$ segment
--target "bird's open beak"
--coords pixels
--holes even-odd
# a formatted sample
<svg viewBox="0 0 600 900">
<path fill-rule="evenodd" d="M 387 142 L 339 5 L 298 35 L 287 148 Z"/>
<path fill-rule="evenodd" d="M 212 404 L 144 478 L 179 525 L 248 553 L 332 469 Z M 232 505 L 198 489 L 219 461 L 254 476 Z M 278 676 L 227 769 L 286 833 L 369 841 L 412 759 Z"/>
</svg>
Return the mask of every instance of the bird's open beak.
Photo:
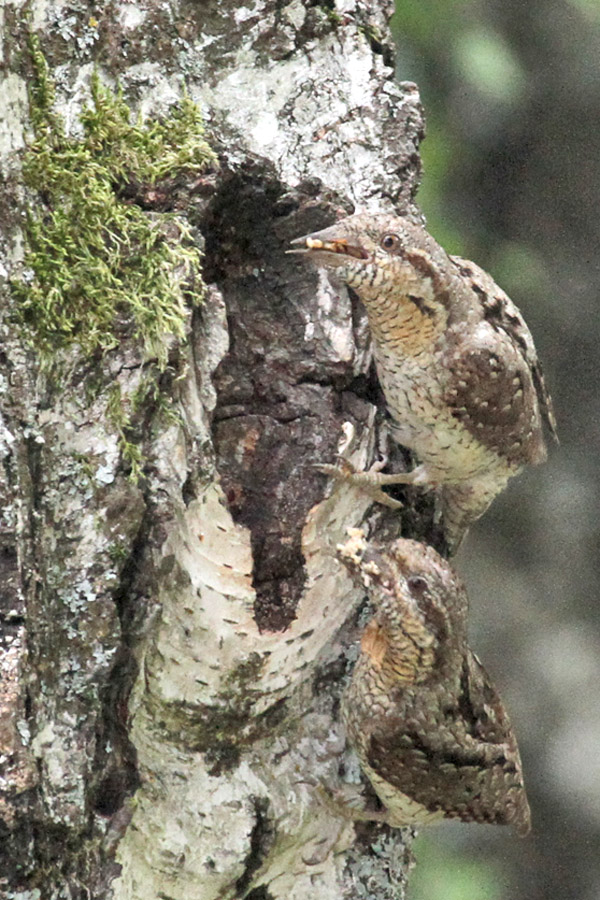
<svg viewBox="0 0 600 900">
<path fill-rule="evenodd" d="M 340 230 L 336 225 L 312 234 L 295 239 L 290 243 L 298 245 L 298 249 L 287 250 L 287 254 L 299 255 L 316 263 L 332 266 L 343 265 L 347 256 L 359 259 L 369 259 L 369 254 L 361 247 L 352 243 L 340 234 Z"/>
</svg>

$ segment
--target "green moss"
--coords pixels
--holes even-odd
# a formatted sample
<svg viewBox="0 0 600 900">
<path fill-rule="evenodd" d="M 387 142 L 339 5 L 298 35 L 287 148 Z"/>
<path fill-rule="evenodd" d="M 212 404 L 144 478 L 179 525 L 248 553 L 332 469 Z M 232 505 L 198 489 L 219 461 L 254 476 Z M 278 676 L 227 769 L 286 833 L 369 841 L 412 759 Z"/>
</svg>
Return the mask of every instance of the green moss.
<svg viewBox="0 0 600 900">
<path fill-rule="evenodd" d="M 34 135 L 23 160 L 25 183 L 40 195 L 40 200 L 26 218 L 27 251 L 25 261 L 29 277 L 12 283 L 20 321 L 26 328 L 30 340 L 46 363 L 59 347 L 77 343 L 85 353 L 112 348 L 122 339 L 124 328 L 134 333 L 148 355 L 156 357 L 161 367 L 167 363 L 167 335 L 183 337 L 186 318 L 186 288 L 194 282 L 193 302 L 201 295 L 200 256 L 183 221 L 170 216 L 152 217 L 123 198 L 123 189 L 130 183 L 151 185 L 178 175 L 199 173 L 216 160 L 204 138 L 200 109 L 186 96 L 163 120 L 134 120 L 119 90 L 115 93 L 101 83 L 96 72 L 91 79 L 91 104 L 80 113 L 81 136 L 69 136 L 55 108 L 54 86 L 36 36 L 29 41 L 34 73 L 30 89 L 30 112 Z M 168 235 L 164 224 L 169 219 Z"/>
<path fill-rule="evenodd" d="M 130 397 L 123 397 L 118 383 L 113 384 L 109 391 L 106 415 L 111 427 L 117 432 L 121 457 L 129 471 L 129 478 L 136 483 L 143 474 L 144 457 L 139 442 L 141 438 L 141 430 L 139 426 L 139 415 L 150 412 L 153 422 L 167 427 L 174 424 L 181 425 L 182 419 L 171 398 L 161 391 L 159 379 L 162 371 L 157 364 L 151 364 L 144 372 L 137 388 Z"/>
<path fill-rule="evenodd" d="M 382 35 L 380 30 L 375 24 L 369 24 L 358 25 L 358 31 L 363 34 L 371 46 L 374 44 L 381 46 L 382 42 Z"/>
<path fill-rule="evenodd" d="M 149 365 L 145 369 L 139 384 L 132 398 L 132 411 L 136 413 L 145 409 L 152 408 L 155 420 L 166 426 L 182 424 L 182 416 L 174 404 L 173 398 L 168 394 L 161 391 L 160 377 L 162 370 L 158 365 Z M 166 373 L 172 381 L 177 381 L 185 375 L 185 370 L 178 375 L 172 366 L 166 368 Z"/>
<path fill-rule="evenodd" d="M 108 552 L 109 559 L 115 566 L 119 567 L 129 558 L 131 551 L 131 547 L 127 544 L 115 544 L 110 545 Z"/>
<path fill-rule="evenodd" d="M 127 411 L 122 398 L 119 384 L 115 382 L 110 391 L 106 411 L 108 421 L 117 432 L 122 459 L 129 469 L 131 481 L 137 482 L 142 475 L 143 457 L 141 447 L 135 440 L 131 415 Z"/>
<path fill-rule="evenodd" d="M 343 18 L 341 14 L 334 9 L 325 6 L 324 11 L 328 21 L 332 26 L 336 27 L 342 24 Z"/>
</svg>

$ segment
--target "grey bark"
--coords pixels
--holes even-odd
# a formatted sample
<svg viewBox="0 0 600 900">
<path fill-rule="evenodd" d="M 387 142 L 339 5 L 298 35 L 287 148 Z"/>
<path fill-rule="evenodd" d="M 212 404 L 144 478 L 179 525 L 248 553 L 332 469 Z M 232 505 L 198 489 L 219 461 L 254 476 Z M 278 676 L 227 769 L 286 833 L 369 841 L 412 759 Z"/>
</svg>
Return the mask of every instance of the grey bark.
<svg viewBox="0 0 600 900">
<path fill-rule="evenodd" d="M 120 455 L 118 437 L 105 421 L 106 391 L 117 382 L 125 402 L 132 397 L 148 363 L 132 336 L 99 359 L 64 353 L 60 384 L 46 377 L 10 317 L 10 291 L 4 290 L 0 381 L 2 409 L 2 724 L 0 730 L 0 886 L 8 898 L 274 898 L 404 897 L 411 834 L 347 822 L 328 809 L 316 785 L 360 778 L 337 719 L 339 696 L 353 651 L 361 596 L 335 560 L 335 544 L 368 515 L 376 532 L 418 534 L 430 531 L 430 509 L 420 496 L 403 517 L 371 507 L 366 497 L 344 486 L 325 495 L 325 480 L 310 467 L 340 450 L 361 469 L 374 458 L 379 416 L 364 316 L 348 293 L 283 254 L 289 240 L 356 208 L 408 210 L 417 185 L 422 117 L 415 86 L 395 84 L 387 26 L 392 4 L 349 0 L 337 6 L 261 1 L 249 8 L 224 0 L 198 4 L 170 0 L 139 7 L 124 3 L 66 8 L 50 2 L 35 3 L 32 19 L 58 83 L 61 109 L 72 124 L 86 96 L 93 61 L 104 77 L 119 80 L 133 109 L 160 114 L 179 94 L 183 76 L 191 97 L 202 106 L 221 168 L 200 180 L 177 185 L 161 205 L 187 218 L 205 244 L 204 276 L 210 287 L 202 309 L 190 315 L 187 339 L 179 349 L 178 377 L 162 376 L 159 389 L 176 402 L 182 421 L 163 422 L 150 407 L 140 413 L 145 479 L 132 484 Z M 28 116 L 23 47 L 26 7 L 17 3 L 5 7 L 0 147 L 5 191 L 0 218 L 6 277 L 18 271 L 22 257 L 20 153 Z"/>
</svg>

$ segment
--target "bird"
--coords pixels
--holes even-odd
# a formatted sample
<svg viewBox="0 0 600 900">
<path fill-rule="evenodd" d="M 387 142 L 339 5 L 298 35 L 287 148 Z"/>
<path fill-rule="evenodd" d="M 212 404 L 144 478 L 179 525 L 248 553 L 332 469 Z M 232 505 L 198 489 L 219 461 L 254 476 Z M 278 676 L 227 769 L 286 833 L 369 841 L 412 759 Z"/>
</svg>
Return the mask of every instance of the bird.
<svg viewBox="0 0 600 900">
<path fill-rule="evenodd" d="M 381 810 L 344 810 L 350 818 L 381 821 L 394 827 L 429 824 L 447 818 L 468 822 L 511 825 L 524 837 L 530 830 L 530 810 L 525 790 L 519 750 L 506 710 L 486 671 L 467 644 L 468 597 L 453 567 L 429 545 L 401 538 L 387 545 L 367 541 L 361 529 L 349 529 L 350 538 L 338 548 L 338 556 L 365 589 L 374 613 L 362 634 L 360 655 L 342 699 L 342 717 L 350 746 L 356 751 L 362 769 L 385 808 Z"/>
<path fill-rule="evenodd" d="M 324 473 L 355 482 L 389 506 L 399 506 L 383 489 L 384 484 L 414 484 L 436 489 L 441 500 L 441 515 L 449 555 L 455 554 L 469 526 L 484 513 L 494 498 L 525 465 L 543 463 L 547 455 L 543 431 L 543 422 L 556 440 L 556 421 L 532 337 L 518 308 L 486 272 L 468 260 L 449 255 L 421 224 L 393 214 L 361 212 L 344 218 L 328 228 L 294 240 L 291 253 L 324 268 L 356 293 L 366 309 L 372 341 L 375 365 L 389 415 L 391 438 L 415 453 L 420 462 L 410 473 L 383 473 L 384 459 L 367 472 L 355 472 L 349 464 L 318 466 Z"/>
</svg>

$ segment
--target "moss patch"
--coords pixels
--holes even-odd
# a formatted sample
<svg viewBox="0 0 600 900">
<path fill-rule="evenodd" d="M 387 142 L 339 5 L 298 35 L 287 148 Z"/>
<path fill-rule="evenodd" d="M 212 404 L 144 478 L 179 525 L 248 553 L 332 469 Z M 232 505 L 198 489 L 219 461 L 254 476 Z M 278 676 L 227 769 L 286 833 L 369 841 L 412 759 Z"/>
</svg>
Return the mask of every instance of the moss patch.
<svg viewBox="0 0 600 900">
<path fill-rule="evenodd" d="M 144 415 L 150 413 L 152 422 L 156 424 L 160 423 L 166 427 L 173 424 L 180 425 L 182 421 L 181 417 L 169 396 L 161 391 L 160 382 L 162 372 L 157 363 L 153 363 L 145 368 L 138 386 L 134 392 L 128 396 L 123 396 L 118 381 L 109 387 L 106 415 L 108 421 L 118 436 L 122 459 L 129 471 L 130 478 L 135 482 L 142 476 L 144 461 L 141 445 L 143 434 Z M 165 372 L 173 378 L 174 373 L 169 366 Z"/>
<path fill-rule="evenodd" d="M 145 353 L 156 358 L 162 368 L 167 363 L 167 336 L 183 337 L 186 318 L 186 294 L 195 302 L 202 292 L 199 250 L 193 245 L 186 224 L 172 216 L 153 217 L 125 200 L 122 193 L 131 182 L 151 184 L 185 174 L 194 175 L 215 164 L 215 156 L 203 137 L 203 123 L 198 106 L 185 96 L 163 120 L 134 120 L 120 92 L 111 92 L 94 73 L 91 82 L 91 104 L 80 113 L 81 136 L 67 136 L 61 117 L 55 111 L 54 86 L 36 36 L 30 39 L 34 73 L 30 89 L 30 112 L 34 135 L 23 160 L 24 182 L 39 194 L 41 201 L 28 215 L 26 227 L 27 251 L 25 261 L 26 277 L 12 282 L 19 319 L 44 362 L 51 360 L 59 347 L 77 343 L 85 353 L 109 349 L 121 340 L 125 329 L 141 340 Z"/>
<path fill-rule="evenodd" d="M 106 416 L 113 427 L 117 432 L 122 459 L 129 468 L 130 477 L 135 483 L 142 476 L 143 454 L 140 446 L 133 437 L 133 426 L 132 417 L 127 411 L 122 399 L 120 385 L 116 382 L 109 391 L 109 397 L 106 409 Z"/>
</svg>

